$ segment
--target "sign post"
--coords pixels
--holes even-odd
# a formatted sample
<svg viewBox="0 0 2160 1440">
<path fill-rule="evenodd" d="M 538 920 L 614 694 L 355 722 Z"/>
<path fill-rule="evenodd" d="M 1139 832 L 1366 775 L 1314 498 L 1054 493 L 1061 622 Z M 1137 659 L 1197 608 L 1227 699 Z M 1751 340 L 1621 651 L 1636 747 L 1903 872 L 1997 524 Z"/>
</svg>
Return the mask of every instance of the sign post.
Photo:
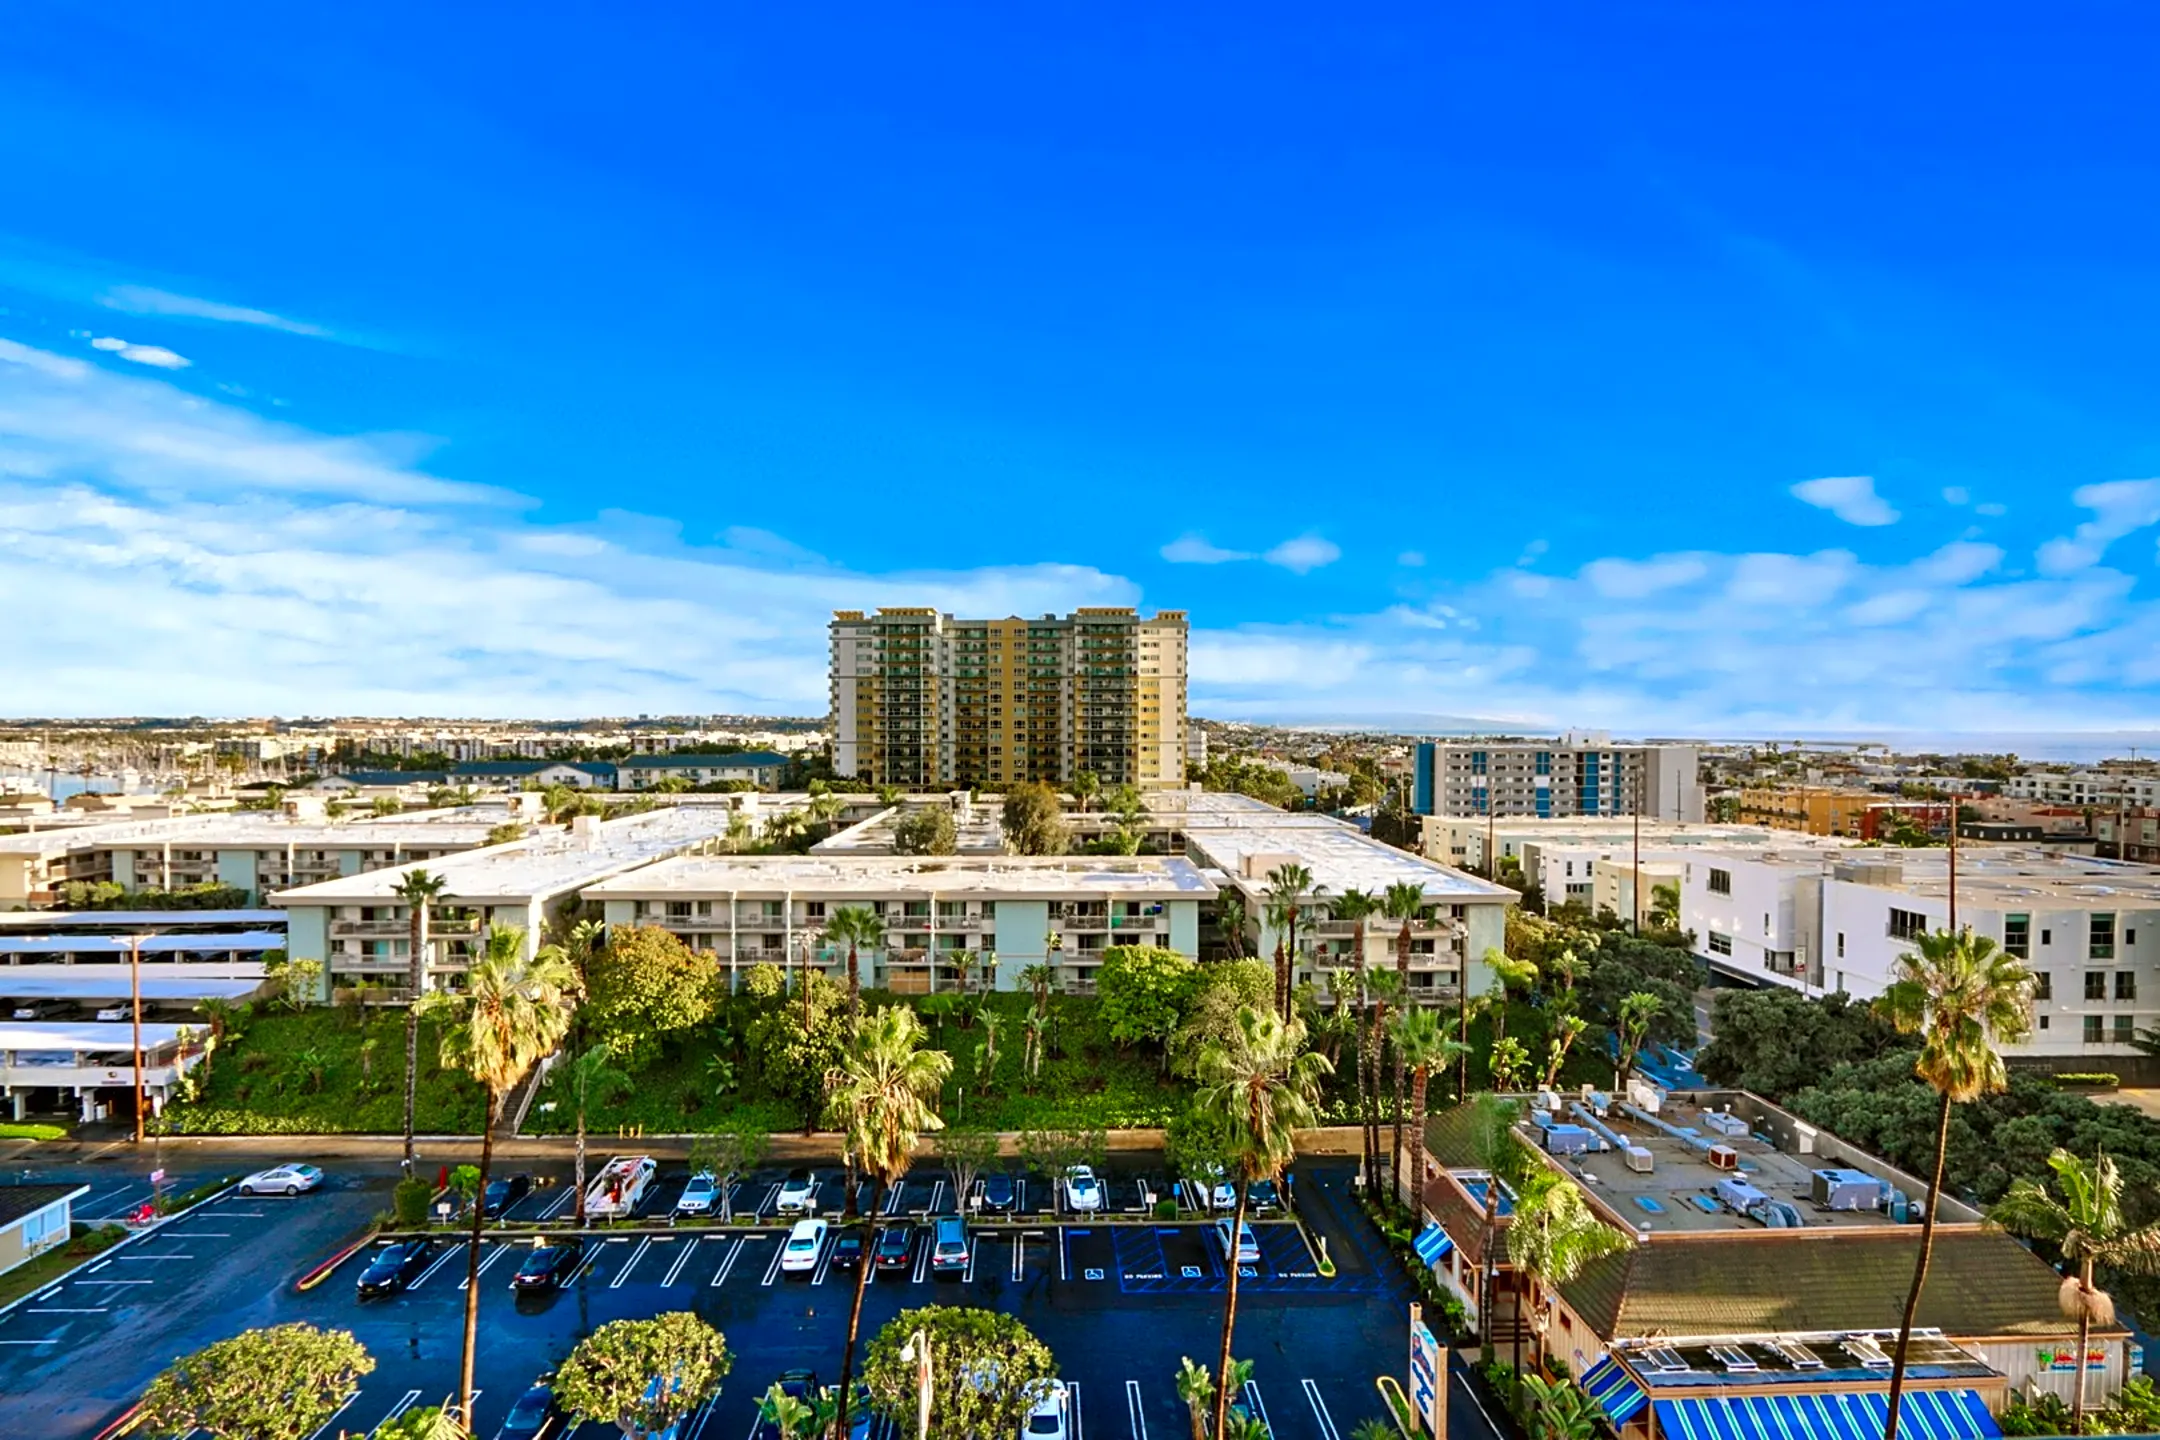
<svg viewBox="0 0 2160 1440">
<path fill-rule="evenodd" d="M 1444 1352 L 1422 1318 L 1422 1306 L 1414 1303 L 1410 1307 L 1409 1399 L 1411 1407 L 1410 1423 L 1413 1431 L 1429 1434 L 1441 1440 L 1446 1437 L 1446 1411 L 1445 1398 L 1446 1372 Z"/>
</svg>

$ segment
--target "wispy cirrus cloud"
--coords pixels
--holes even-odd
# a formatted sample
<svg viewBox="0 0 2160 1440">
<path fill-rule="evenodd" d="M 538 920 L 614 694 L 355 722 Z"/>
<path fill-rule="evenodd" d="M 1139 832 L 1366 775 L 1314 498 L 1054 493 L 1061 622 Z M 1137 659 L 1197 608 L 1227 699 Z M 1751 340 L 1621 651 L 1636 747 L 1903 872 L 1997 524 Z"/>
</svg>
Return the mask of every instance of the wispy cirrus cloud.
<svg viewBox="0 0 2160 1440">
<path fill-rule="evenodd" d="M 131 343 L 118 337 L 99 337 L 91 339 L 89 343 L 92 349 L 113 354 L 124 360 L 163 369 L 186 369 L 192 362 L 166 347 Z"/>
<path fill-rule="evenodd" d="M 1213 565 L 1256 558 L 1251 552 L 1233 550 L 1216 546 L 1199 533 L 1188 533 L 1162 547 L 1159 553 L 1164 560 L 1177 564 Z"/>
<path fill-rule="evenodd" d="M 2099 563 L 2112 543 L 2160 521 L 2160 479 L 2112 481 L 2083 486 L 2072 493 L 2074 504 L 2093 513 L 2093 518 L 2077 527 L 2071 535 L 2050 540 L 2040 547 L 2037 559 L 2044 574 L 2064 575 Z"/>
<path fill-rule="evenodd" d="M 1309 534 L 1286 540 L 1261 553 L 1219 547 L 1197 532 L 1189 532 L 1162 547 L 1159 553 L 1164 560 L 1174 564 L 1210 565 L 1259 560 L 1302 575 L 1332 563 L 1340 558 L 1342 552 L 1335 543 L 1317 535 Z M 1422 565 L 1425 557 L 1408 551 L 1398 562 L 1407 565 Z"/>
<path fill-rule="evenodd" d="M 141 285 L 123 284 L 109 287 L 96 298 L 106 308 L 132 315 L 181 317 L 264 328 L 307 337 L 330 339 L 342 338 L 326 327 L 246 306 L 229 304 Z"/>
</svg>

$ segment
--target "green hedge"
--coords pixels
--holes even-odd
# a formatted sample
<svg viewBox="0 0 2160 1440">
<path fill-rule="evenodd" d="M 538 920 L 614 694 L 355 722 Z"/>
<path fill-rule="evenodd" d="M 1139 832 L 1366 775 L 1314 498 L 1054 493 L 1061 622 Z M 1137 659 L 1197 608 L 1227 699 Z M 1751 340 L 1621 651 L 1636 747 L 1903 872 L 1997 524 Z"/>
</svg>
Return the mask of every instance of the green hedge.
<svg viewBox="0 0 2160 1440">
<path fill-rule="evenodd" d="M 2054 1083 L 2060 1086 L 2085 1087 L 2117 1087 L 2121 1081 L 2118 1074 L 2107 1072 L 2065 1072 L 2056 1074 L 2051 1077 Z"/>
</svg>

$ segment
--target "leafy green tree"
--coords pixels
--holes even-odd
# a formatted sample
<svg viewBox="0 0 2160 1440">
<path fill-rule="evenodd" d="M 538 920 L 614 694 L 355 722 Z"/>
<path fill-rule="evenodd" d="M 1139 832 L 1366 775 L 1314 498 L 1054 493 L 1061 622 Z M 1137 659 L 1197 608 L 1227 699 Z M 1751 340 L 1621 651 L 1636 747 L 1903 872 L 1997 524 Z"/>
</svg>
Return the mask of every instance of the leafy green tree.
<svg viewBox="0 0 2160 1440">
<path fill-rule="evenodd" d="M 368 1440 L 470 1440 L 472 1433 L 461 1421 L 455 1411 L 441 1406 L 416 1406 L 383 1423 L 369 1435 Z"/>
<path fill-rule="evenodd" d="M 832 1113 L 838 1121 L 850 1154 L 858 1157 L 872 1178 L 870 1214 L 877 1215 L 882 1191 L 904 1178 L 921 1135 L 944 1129 L 933 1105 L 953 1067 L 949 1054 L 925 1048 L 922 1026 L 912 1011 L 900 1006 L 885 1006 L 859 1025 L 853 1042 L 827 1080 Z M 854 1358 L 870 1265 L 858 1265 L 840 1377 L 839 1433 L 848 1434 Z M 878 1228 L 873 1221 L 870 1248 L 875 1248 Z"/>
<path fill-rule="evenodd" d="M 469 968 L 463 992 L 437 992 L 429 997 L 430 1008 L 448 1015 L 441 1044 L 443 1064 L 465 1072 L 481 1085 L 485 1101 L 478 1185 L 483 1192 L 492 1160 L 494 1132 L 504 1097 L 560 1044 L 570 1025 L 576 976 L 558 946 L 545 946 L 528 959 L 525 952 L 525 931 L 497 926 L 489 931 L 483 955 Z M 458 1412 L 471 1414 L 480 1285 L 478 1279 L 484 1207 L 472 1204 Z"/>
<path fill-rule="evenodd" d="M 691 1163 L 693 1169 L 710 1169 L 721 1189 L 723 1219 L 732 1223 L 732 1196 L 736 1181 L 759 1165 L 771 1146 L 771 1135 L 761 1127 L 751 1124 L 742 1124 L 733 1129 L 702 1138 L 702 1150 L 693 1147 Z"/>
<path fill-rule="evenodd" d="M 1901 1321 L 1892 1369 L 1885 1440 L 1897 1440 L 1909 1342 L 1931 1258 L 1953 1106 L 2007 1087 L 2007 1075 L 1997 1045 L 2019 1043 L 2031 1031 L 2031 975 L 2020 962 L 1968 929 L 1956 934 L 1941 930 L 1920 935 L 1915 950 L 1899 955 L 1881 1006 L 1901 1034 L 1919 1034 L 1923 1045 L 1914 1070 L 1939 1096 L 1934 1162 L 1923 1214 L 1919 1255 Z"/>
<path fill-rule="evenodd" d="M 1069 837 L 1058 793 L 1041 782 L 1029 782 L 1012 786 L 1005 795 L 1001 815 L 1003 836 L 1008 849 L 1019 855 L 1063 855 L 1069 850 Z"/>
<path fill-rule="evenodd" d="M 981 1175 L 999 1164 L 1001 1149 L 999 1133 L 980 1126 L 955 1124 L 939 1133 L 936 1143 L 937 1154 L 947 1167 L 955 1197 L 955 1209 L 964 1209 L 976 1181 Z"/>
<path fill-rule="evenodd" d="M 1506 1239 L 1509 1259 L 1530 1296 L 1531 1316 L 1542 1371 L 1546 1339 L 1552 1316 L 1546 1293 L 1570 1282 L 1592 1261 L 1622 1251 L 1633 1242 L 1627 1235 L 1595 1218 L 1574 1179 L 1541 1166 L 1530 1172 L 1518 1192 Z M 1519 1347 L 1520 1326 L 1515 1331 Z"/>
<path fill-rule="evenodd" d="M 1614 1030 L 1618 1049 L 1616 1075 L 1616 1090 L 1624 1093 L 1651 1026 L 1663 1006 L 1659 995 L 1646 991 L 1635 991 L 1622 998 Z"/>
<path fill-rule="evenodd" d="M 867 906 L 848 905 L 837 907 L 828 915 L 825 938 L 831 943 L 844 946 L 846 950 L 848 1013 L 850 1025 L 859 1018 L 861 1011 L 858 948 L 876 948 L 884 945 L 884 926 L 878 914 Z"/>
<path fill-rule="evenodd" d="M 1164 1130 L 1165 1161 L 1174 1173 L 1190 1179 L 1227 1174 L 1230 1160 L 1227 1121 L 1220 1115 L 1188 1106 L 1174 1114 Z"/>
<path fill-rule="evenodd" d="M 734 1362 L 723 1334 L 693 1312 L 676 1310 L 645 1319 L 626 1319 L 603 1324 L 577 1345 L 557 1370 L 553 1383 L 559 1403 L 577 1418 L 616 1425 L 630 1440 L 643 1440 L 674 1425 L 719 1392 Z"/>
<path fill-rule="evenodd" d="M 146 1434 L 179 1438 L 201 1430 L 215 1440 L 305 1440 L 327 1425 L 360 1381 L 375 1369 L 374 1359 L 348 1331 L 324 1331 L 306 1323 L 293 1323 L 245 1331 L 177 1360 L 151 1382 L 140 1403 Z"/>
<path fill-rule="evenodd" d="M 897 1423 L 903 1435 L 917 1437 L 918 1368 L 915 1360 L 902 1358 L 902 1352 L 918 1332 L 927 1340 L 930 1355 L 932 1434 L 957 1440 L 1004 1440 L 1022 1433 L 1029 1412 L 1058 1373 L 1050 1350 L 1015 1316 L 987 1309 L 935 1305 L 900 1311 L 869 1343 L 863 1374 L 874 1408 Z"/>
<path fill-rule="evenodd" d="M 1324 1057 L 1304 1050 L 1303 1026 L 1248 1007 L 1239 1012 L 1235 1032 L 1230 1042 L 1210 1044 L 1201 1057 L 1194 1107 L 1218 1119 L 1224 1130 L 1235 1191 L 1231 1235 L 1240 1234 L 1246 1221 L 1249 1186 L 1256 1180 L 1278 1181 L 1295 1152 L 1295 1131 L 1314 1125 L 1320 1084 L 1330 1069 Z M 1231 1353 L 1239 1292 L 1239 1266 L 1229 1266 L 1215 1402 L 1215 1432 L 1222 1435 L 1232 1383 Z"/>
<path fill-rule="evenodd" d="M 758 1400 L 758 1412 L 760 1421 L 777 1429 L 782 1440 L 810 1440 L 814 1437 L 827 1434 L 838 1410 L 837 1402 L 820 1395 L 799 1398 L 789 1395 L 777 1380 Z"/>
<path fill-rule="evenodd" d="M 1241 895 L 1234 891 L 1225 890 L 1216 901 L 1217 928 L 1222 938 L 1229 958 L 1233 960 L 1242 958 L 1245 942 L 1244 930 L 1248 922 L 1248 914 Z"/>
<path fill-rule="evenodd" d="M 1271 1008 L 1274 974 L 1266 960 L 1250 958 L 1210 964 L 1200 973 L 1199 982 L 1171 1042 L 1172 1067 L 1175 1072 L 1189 1076 L 1195 1073 L 1201 1055 L 1210 1044 L 1226 1044 L 1235 1038 L 1239 1010 L 1249 1007 Z"/>
<path fill-rule="evenodd" d="M 572 1055 L 548 1073 L 546 1084 L 567 1091 L 575 1111 L 574 1183 L 576 1187 L 575 1212 L 577 1223 L 582 1226 L 586 1219 L 587 1117 L 590 1106 L 601 1097 L 630 1084 L 629 1076 L 614 1065 L 614 1049 L 608 1041 L 598 1041 Z"/>
<path fill-rule="evenodd" d="M 775 964 L 760 963 L 745 974 L 743 1003 L 749 1017 L 744 1025 L 744 1052 L 749 1072 L 768 1096 L 789 1101 L 797 1107 L 806 1130 L 815 1124 L 825 1100 L 824 1078 L 839 1059 L 849 1029 L 843 989 L 825 976 L 812 971 L 803 978 L 800 999 L 789 998 L 786 975 Z"/>
<path fill-rule="evenodd" d="M 2127 1221 L 2122 1204 L 2123 1181 L 2116 1163 L 2103 1152 L 2090 1162 L 2059 1148 L 2048 1157 L 2063 1197 L 2059 1201 L 2044 1183 L 2028 1177 L 2015 1181 L 2005 1197 L 1988 1210 L 1988 1219 L 2013 1233 L 2052 1244 L 2076 1273 L 2061 1290 L 2062 1309 L 2078 1321 L 2078 1379 L 2072 1407 L 2071 1434 L 2083 1435 L 2087 1396 L 2086 1366 L 2091 1326 L 2115 1321 L 2113 1298 L 2094 1284 L 2096 1267 L 2144 1275 L 2160 1274 L 2160 1221 L 2138 1226 Z"/>
<path fill-rule="evenodd" d="M 1653 929 L 1667 931 L 1678 930 L 1680 907 L 1680 883 L 1676 880 L 1654 883 L 1651 889 L 1651 902 L 1648 913 L 1648 920 Z"/>
<path fill-rule="evenodd" d="M 693 951 L 674 934 L 658 926 L 614 927 L 604 948 L 592 957 L 585 977 L 586 997 L 584 1021 L 589 1031 L 610 1043 L 618 1064 L 633 1070 L 652 1059 L 657 1041 L 698 1027 L 712 1019 L 718 1000 L 718 976 L 713 958 Z"/>
<path fill-rule="evenodd" d="M 914 810 L 894 826 L 893 841 L 896 853 L 907 855 L 953 855 L 957 848 L 957 829 L 950 808 L 939 803 Z"/>
<path fill-rule="evenodd" d="M 1717 990 L 1712 997 L 1712 1038 L 1696 1057 L 1696 1068 L 1714 1084 L 1743 1088 L 1778 1100 L 1821 1080 L 1838 1065 L 1874 1059 L 1898 1048 L 1896 1028 L 1867 1004 L 1839 992 L 1814 1000 L 1775 986 L 1761 990 Z"/>
<path fill-rule="evenodd" d="M 404 875 L 392 892 L 407 906 L 409 919 L 408 962 L 409 1001 L 405 1017 L 404 1142 L 403 1173 L 409 1178 L 416 1172 L 415 1121 L 419 1043 L 419 998 L 426 988 L 426 959 L 429 946 L 430 908 L 443 892 L 447 881 L 418 866 Z"/>
<path fill-rule="evenodd" d="M 1199 970 L 1194 961 L 1173 949 L 1143 945 L 1122 945 L 1107 948 L 1096 976 L 1099 1014 L 1111 1038 L 1119 1044 L 1150 1043 L 1162 1046 L 1165 1069 L 1168 1063 L 1167 1045 L 1196 986 Z"/>
</svg>

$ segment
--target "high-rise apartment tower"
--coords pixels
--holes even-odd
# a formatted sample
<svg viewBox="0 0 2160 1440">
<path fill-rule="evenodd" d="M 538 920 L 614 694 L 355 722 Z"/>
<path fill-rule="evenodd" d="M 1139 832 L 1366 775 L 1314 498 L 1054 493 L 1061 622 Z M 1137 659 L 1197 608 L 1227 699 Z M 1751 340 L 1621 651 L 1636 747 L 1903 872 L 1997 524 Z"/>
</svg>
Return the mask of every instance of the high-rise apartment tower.
<svg viewBox="0 0 2160 1440">
<path fill-rule="evenodd" d="M 1068 616 L 967 621 L 927 608 L 885 608 L 874 611 L 836 611 L 831 626 L 830 690 L 837 774 L 908 789 L 993 788 L 1036 780 L 1067 787 L 1081 771 L 1093 772 L 1105 788 L 1127 783 L 1143 789 L 1179 786 L 1185 776 L 1188 621 L 1184 611 L 1162 611 L 1146 619 L 1130 608 L 1082 608 Z"/>
<path fill-rule="evenodd" d="M 1413 757 L 1413 811 L 1438 816 L 1498 815 L 1546 818 L 1639 815 L 1666 821 L 1701 822 L 1704 818 L 1704 793 L 1698 777 L 1699 751 L 1691 745 L 1614 744 L 1606 733 L 1576 731 L 1551 740 L 1467 740 L 1419 743 Z"/>
</svg>

